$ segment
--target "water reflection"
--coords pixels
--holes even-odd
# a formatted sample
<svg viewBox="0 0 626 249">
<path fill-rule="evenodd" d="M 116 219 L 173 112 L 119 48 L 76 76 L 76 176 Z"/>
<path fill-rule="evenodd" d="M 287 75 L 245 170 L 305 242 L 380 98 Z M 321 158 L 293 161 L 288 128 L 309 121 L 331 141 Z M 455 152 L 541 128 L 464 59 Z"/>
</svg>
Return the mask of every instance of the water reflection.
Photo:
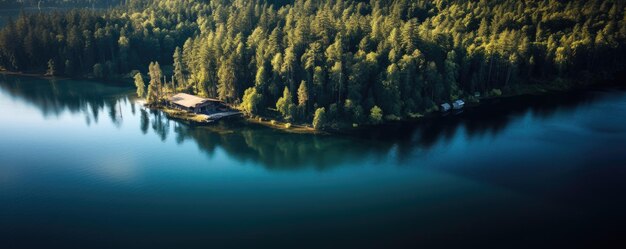
<svg viewBox="0 0 626 249">
<path fill-rule="evenodd" d="M 566 93 L 553 93 L 549 95 L 538 95 L 522 96 L 499 99 L 483 100 L 480 105 L 467 109 L 460 113 L 444 115 L 436 115 L 413 122 L 401 122 L 387 125 L 374 129 L 365 129 L 351 134 L 365 139 L 378 141 L 384 143 L 394 144 L 398 151 L 398 157 L 401 161 L 406 160 L 417 152 L 427 153 L 434 145 L 444 146 L 459 136 L 464 136 L 466 141 L 486 137 L 495 137 L 505 130 L 514 121 L 529 115 L 534 119 L 545 119 L 557 113 L 566 113 L 591 104 L 605 96 L 582 91 L 573 91 Z"/>
<path fill-rule="evenodd" d="M 321 170 L 345 164 L 355 164 L 362 160 L 374 160 L 392 155 L 402 163 L 414 157 L 427 155 L 432 146 L 445 146 L 459 136 L 465 136 L 466 140 L 488 136 L 496 136 L 507 128 L 512 121 L 531 114 L 534 118 L 546 118 L 561 112 L 566 112 L 594 102 L 600 95 L 577 92 L 547 96 L 531 96 L 485 101 L 479 107 L 467 109 L 463 113 L 441 117 L 428 118 L 417 122 L 392 124 L 372 129 L 363 129 L 347 135 L 321 136 L 290 134 L 279 132 L 260 126 L 248 124 L 242 121 L 228 121 L 209 126 L 194 126 L 170 120 L 162 112 L 146 109 L 136 104 L 132 98 L 132 88 L 112 86 L 86 81 L 55 80 L 51 81 L 23 77 L 1 76 L 0 89 L 14 98 L 18 98 L 40 110 L 44 117 L 54 117 L 66 112 L 84 115 L 86 125 L 97 124 L 103 112 L 117 128 L 125 127 L 138 128 L 142 134 L 155 134 L 162 141 L 172 140 L 179 144 L 189 140 L 195 142 L 202 151 L 211 158 L 219 148 L 224 151 L 231 157 L 243 162 L 248 161 L 255 162 L 269 169 L 286 170 L 313 168 Z"/>
<path fill-rule="evenodd" d="M 45 80 L 27 77 L 18 77 L 6 75 L 0 75 L 0 89 L 13 98 L 18 98 L 40 110 L 44 117 L 57 117 L 66 111 L 75 114 L 85 114 L 85 124 L 98 123 L 101 112 L 106 112 L 111 122 L 119 126 L 123 118 L 121 115 L 121 104 L 127 101 L 129 88 L 110 86 L 94 82 L 86 81 L 58 80 Z"/>
</svg>

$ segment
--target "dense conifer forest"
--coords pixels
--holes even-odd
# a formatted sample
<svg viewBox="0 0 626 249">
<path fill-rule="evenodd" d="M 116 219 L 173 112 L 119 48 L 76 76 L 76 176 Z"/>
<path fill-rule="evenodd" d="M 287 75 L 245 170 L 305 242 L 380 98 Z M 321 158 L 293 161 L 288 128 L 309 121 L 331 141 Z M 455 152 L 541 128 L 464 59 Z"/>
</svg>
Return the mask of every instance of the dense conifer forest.
<svg viewBox="0 0 626 249">
<path fill-rule="evenodd" d="M 297 0 L 293 1 L 243 0 L 192 1 L 188 0 L 126 0 L 116 8 L 104 10 L 74 10 L 62 12 L 27 14 L 9 22 L 0 32 L 0 66 L 9 71 L 39 71 L 52 75 L 99 78 L 106 80 L 133 79 L 149 102 L 157 103 L 170 92 L 185 92 L 221 99 L 253 115 L 274 116 L 290 122 L 311 123 L 317 128 L 350 124 L 375 123 L 412 117 L 434 110 L 438 104 L 461 98 L 471 101 L 478 96 L 493 96 L 523 92 L 534 87 L 557 87 L 606 79 L 625 69 L 626 3 L 618 0 L 563 1 L 555 0 L 518 1 L 514 0 L 476 1 L 454 0 L 392 0 Z"/>
<path fill-rule="evenodd" d="M 123 0 L 0 0 L 0 8 L 13 8 L 46 7 L 66 7 L 70 8 L 77 7 L 96 7 L 100 8 L 117 6 L 118 5 L 126 2 Z"/>
</svg>

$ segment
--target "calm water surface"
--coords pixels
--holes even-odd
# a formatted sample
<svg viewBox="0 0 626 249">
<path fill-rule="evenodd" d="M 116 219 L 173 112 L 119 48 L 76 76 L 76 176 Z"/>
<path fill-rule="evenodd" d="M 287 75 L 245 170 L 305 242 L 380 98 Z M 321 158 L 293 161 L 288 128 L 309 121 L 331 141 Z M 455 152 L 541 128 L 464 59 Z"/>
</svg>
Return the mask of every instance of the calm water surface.
<svg viewBox="0 0 626 249">
<path fill-rule="evenodd" d="M 625 219 L 626 159 L 626 91 L 612 89 L 597 89 L 545 96 L 531 96 L 493 101 L 460 114 L 409 124 L 397 124 L 352 136 L 322 136 L 287 134 L 241 122 L 227 122 L 205 127 L 194 127 L 168 119 L 135 103 L 132 88 L 109 86 L 93 82 L 64 80 L 50 81 L 31 78 L 0 76 L 0 244 L 5 248 L 77 247 L 82 248 L 169 248 L 386 247 L 467 247 L 484 246 L 497 248 L 599 245 L 619 241 Z"/>
</svg>

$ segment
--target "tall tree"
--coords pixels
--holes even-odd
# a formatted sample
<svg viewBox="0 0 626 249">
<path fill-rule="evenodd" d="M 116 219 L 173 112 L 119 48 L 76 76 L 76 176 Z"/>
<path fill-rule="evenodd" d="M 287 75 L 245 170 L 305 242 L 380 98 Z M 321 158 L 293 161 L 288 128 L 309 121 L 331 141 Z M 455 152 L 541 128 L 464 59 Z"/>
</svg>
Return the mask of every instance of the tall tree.
<svg viewBox="0 0 626 249">
<path fill-rule="evenodd" d="M 298 105 L 301 106 L 306 107 L 306 106 L 308 99 L 308 90 L 307 85 L 305 81 L 301 81 L 300 85 L 298 89 Z"/>
<path fill-rule="evenodd" d="M 162 94 L 162 81 L 161 83 L 162 72 L 160 66 L 158 62 L 151 62 L 149 66 L 149 74 L 150 80 L 148 88 L 147 101 L 150 104 L 157 104 L 157 106 L 163 97 Z"/>
<path fill-rule="evenodd" d="M 285 87 L 283 92 L 283 96 L 277 100 L 276 104 L 276 108 L 282 115 L 285 119 L 290 119 L 292 116 L 292 111 L 295 106 L 292 101 L 292 96 L 288 88 L 289 87 Z"/>
<path fill-rule="evenodd" d="M 176 89 L 176 86 L 184 86 L 184 79 L 183 70 L 184 72 L 183 65 L 184 67 L 182 53 L 180 47 L 176 47 L 173 57 L 174 75 L 173 74 L 174 79 L 173 83 L 174 85 L 174 89 Z"/>
<path fill-rule="evenodd" d="M 137 73 L 134 77 L 134 81 L 136 88 L 136 92 L 138 97 L 143 98 L 145 97 L 145 84 L 143 79 L 141 73 Z"/>
<path fill-rule="evenodd" d="M 48 66 L 48 70 L 47 68 L 46 75 L 49 76 L 54 76 L 56 73 L 55 65 L 53 60 L 51 59 L 50 59 L 47 64 Z"/>
</svg>

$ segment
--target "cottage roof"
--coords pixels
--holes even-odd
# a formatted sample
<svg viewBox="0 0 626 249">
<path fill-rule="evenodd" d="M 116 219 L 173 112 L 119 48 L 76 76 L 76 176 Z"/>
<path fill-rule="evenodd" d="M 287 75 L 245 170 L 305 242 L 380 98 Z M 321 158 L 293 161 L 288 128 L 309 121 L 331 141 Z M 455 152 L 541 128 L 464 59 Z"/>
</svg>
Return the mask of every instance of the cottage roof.
<svg viewBox="0 0 626 249">
<path fill-rule="evenodd" d="M 189 108 L 194 108 L 205 103 L 210 102 L 220 102 L 219 100 L 206 98 L 202 98 L 197 96 L 184 93 L 179 93 L 169 98 L 170 102 L 171 102 L 178 105 Z"/>
</svg>

